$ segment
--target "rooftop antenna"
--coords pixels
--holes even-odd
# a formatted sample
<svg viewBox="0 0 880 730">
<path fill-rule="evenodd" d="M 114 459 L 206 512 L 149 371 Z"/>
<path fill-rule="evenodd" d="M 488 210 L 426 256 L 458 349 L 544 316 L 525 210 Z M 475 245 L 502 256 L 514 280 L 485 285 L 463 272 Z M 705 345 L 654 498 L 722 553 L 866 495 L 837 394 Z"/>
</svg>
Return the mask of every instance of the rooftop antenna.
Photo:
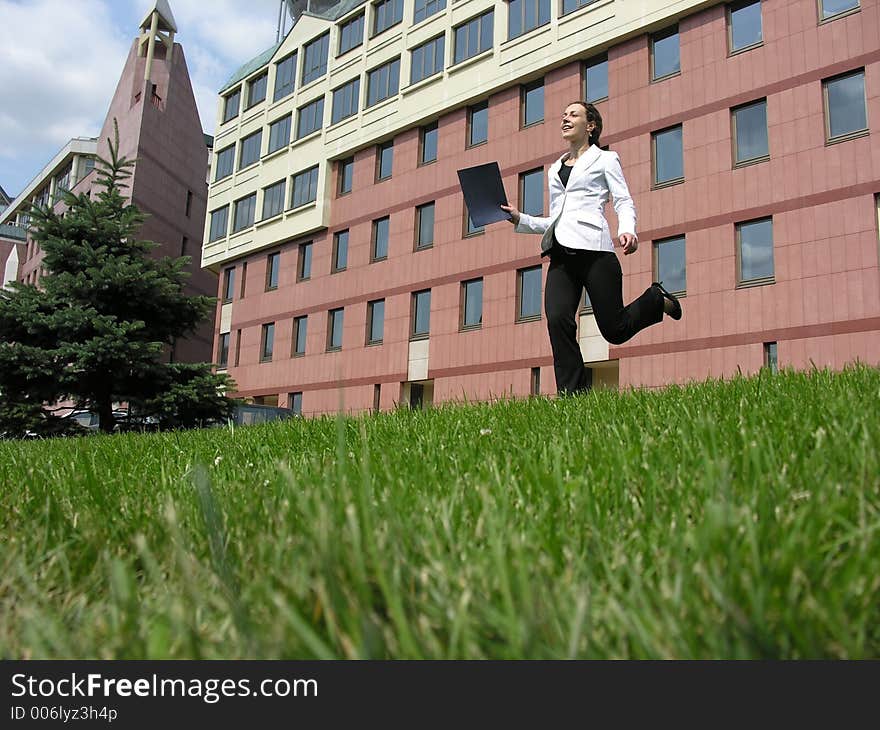
<svg viewBox="0 0 880 730">
<path fill-rule="evenodd" d="M 288 14 L 293 25 L 304 10 L 310 10 L 311 0 L 280 0 L 276 40 L 277 44 L 286 34 L 287 29 L 286 26 Z"/>
<path fill-rule="evenodd" d="M 285 20 L 283 13 L 284 9 L 284 0 L 282 0 L 279 4 L 278 20 L 277 24 L 276 37 L 276 44 L 280 42 L 281 33 L 282 29 L 282 24 Z"/>
</svg>

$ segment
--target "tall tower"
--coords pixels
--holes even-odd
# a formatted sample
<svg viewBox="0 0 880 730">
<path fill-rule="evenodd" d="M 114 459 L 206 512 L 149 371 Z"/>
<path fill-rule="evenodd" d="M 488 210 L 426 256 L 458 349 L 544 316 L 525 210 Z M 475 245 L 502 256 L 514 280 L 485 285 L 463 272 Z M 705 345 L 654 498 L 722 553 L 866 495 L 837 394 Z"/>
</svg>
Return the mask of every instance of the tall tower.
<svg viewBox="0 0 880 730">
<path fill-rule="evenodd" d="M 138 57 L 146 57 L 145 73 L 144 77 L 145 81 L 150 81 L 156 45 L 160 43 L 164 46 L 166 59 L 169 64 L 172 60 L 174 47 L 174 39 L 177 29 L 173 14 L 167 0 L 154 0 L 152 6 L 148 11 L 140 25 L 141 33 L 138 40 Z"/>
<path fill-rule="evenodd" d="M 157 255 L 193 257 L 186 269 L 190 276 L 187 286 L 188 293 L 215 296 L 217 275 L 200 268 L 198 245 L 203 235 L 207 197 L 207 176 L 211 140 L 204 135 L 188 71 L 184 49 L 175 39 L 178 30 L 168 0 L 149 0 L 149 7 L 134 38 L 98 140 L 98 154 L 106 158 L 109 153 L 107 142 L 114 134 L 114 123 L 118 124 L 121 154 L 137 162 L 126 194 L 147 216 L 139 237 L 158 243 Z M 181 361 L 210 361 L 213 323 L 207 321 L 198 331 L 168 351 L 168 357 Z"/>
</svg>

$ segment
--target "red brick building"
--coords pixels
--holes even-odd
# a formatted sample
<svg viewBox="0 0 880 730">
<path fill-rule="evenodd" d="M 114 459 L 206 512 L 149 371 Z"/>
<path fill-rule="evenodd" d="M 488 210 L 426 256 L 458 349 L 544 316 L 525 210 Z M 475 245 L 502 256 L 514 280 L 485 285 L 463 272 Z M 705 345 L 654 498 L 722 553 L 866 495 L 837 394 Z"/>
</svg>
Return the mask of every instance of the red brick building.
<svg viewBox="0 0 880 730">
<path fill-rule="evenodd" d="M 515 234 L 507 223 L 470 232 L 455 170 L 497 159 L 509 197 L 522 209 L 547 214 L 546 170 L 563 151 L 558 118 L 568 101 L 594 100 L 604 118 L 603 144 L 618 152 L 638 212 L 639 252 L 622 259 L 626 302 L 658 279 L 683 295 L 684 318 L 649 328 L 621 347 L 609 346 L 599 335 L 587 305 L 580 317 L 580 342 L 595 386 L 649 387 L 756 372 L 762 367 L 841 367 L 856 360 L 880 365 L 880 237 L 880 2 L 873 0 L 773 0 L 736 2 L 575 2 L 470 0 L 452 3 L 407 0 L 396 23 L 394 1 L 343 4 L 319 16 L 304 15 L 282 43 L 244 68 L 222 92 L 215 152 L 235 162 L 210 188 L 203 261 L 221 273 L 215 356 L 237 382 L 240 395 L 313 413 L 390 408 L 399 403 L 555 392 L 549 342 L 540 301 L 545 262 L 539 260 L 539 237 Z M 248 98 L 261 84 L 271 92 L 251 103 Z M 257 155 L 240 165 L 246 146 L 256 144 Z M 425 77 L 427 50 L 435 41 L 432 65 Z M 286 85 L 293 57 L 296 90 Z M 617 224 L 610 204 L 607 213 L 613 234 Z"/>
</svg>

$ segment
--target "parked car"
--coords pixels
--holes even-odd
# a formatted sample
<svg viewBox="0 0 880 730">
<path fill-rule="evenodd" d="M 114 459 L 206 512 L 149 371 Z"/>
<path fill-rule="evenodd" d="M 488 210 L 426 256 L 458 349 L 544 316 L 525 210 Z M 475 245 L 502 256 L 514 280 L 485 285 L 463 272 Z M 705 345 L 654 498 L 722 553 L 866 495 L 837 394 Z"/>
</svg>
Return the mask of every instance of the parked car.
<svg viewBox="0 0 880 730">
<path fill-rule="evenodd" d="M 237 404 L 234 409 L 231 422 L 237 425 L 251 425 L 286 419 L 298 416 L 292 409 L 279 407 L 253 404 Z"/>
<path fill-rule="evenodd" d="M 158 416 L 150 415 L 131 414 L 125 411 L 122 416 L 117 416 L 116 430 L 127 432 L 134 432 L 155 431 L 159 430 L 160 422 Z"/>
<path fill-rule="evenodd" d="M 100 419 L 98 413 L 94 411 L 83 410 L 74 411 L 67 417 L 86 429 L 93 431 L 99 430 Z M 123 430 L 142 430 L 137 425 L 143 418 L 136 416 L 131 416 L 127 410 L 119 409 L 114 409 L 112 412 L 116 423 L 114 427 L 114 431 Z M 157 419 L 152 420 L 157 424 Z"/>
<path fill-rule="evenodd" d="M 95 412 L 82 410 L 82 411 L 73 411 L 67 418 L 77 423 L 84 428 L 91 430 L 98 430 L 99 426 L 99 415 Z"/>
</svg>

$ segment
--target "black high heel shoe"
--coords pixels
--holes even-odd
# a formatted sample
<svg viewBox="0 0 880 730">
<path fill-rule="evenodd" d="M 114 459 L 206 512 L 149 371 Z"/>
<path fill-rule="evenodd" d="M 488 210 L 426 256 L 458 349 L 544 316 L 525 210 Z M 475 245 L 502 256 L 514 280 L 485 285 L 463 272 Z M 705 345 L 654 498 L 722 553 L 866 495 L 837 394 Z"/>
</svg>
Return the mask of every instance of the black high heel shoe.
<svg viewBox="0 0 880 730">
<path fill-rule="evenodd" d="M 655 282 L 651 285 L 658 288 L 664 298 L 672 302 L 672 312 L 666 312 L 669 316 L 675 320 L 680 320 L 682 316 L 682 309 L 679 301 L 677 297 L 669 292 L 659 283 L 659 282 Z"/>
</svg>

